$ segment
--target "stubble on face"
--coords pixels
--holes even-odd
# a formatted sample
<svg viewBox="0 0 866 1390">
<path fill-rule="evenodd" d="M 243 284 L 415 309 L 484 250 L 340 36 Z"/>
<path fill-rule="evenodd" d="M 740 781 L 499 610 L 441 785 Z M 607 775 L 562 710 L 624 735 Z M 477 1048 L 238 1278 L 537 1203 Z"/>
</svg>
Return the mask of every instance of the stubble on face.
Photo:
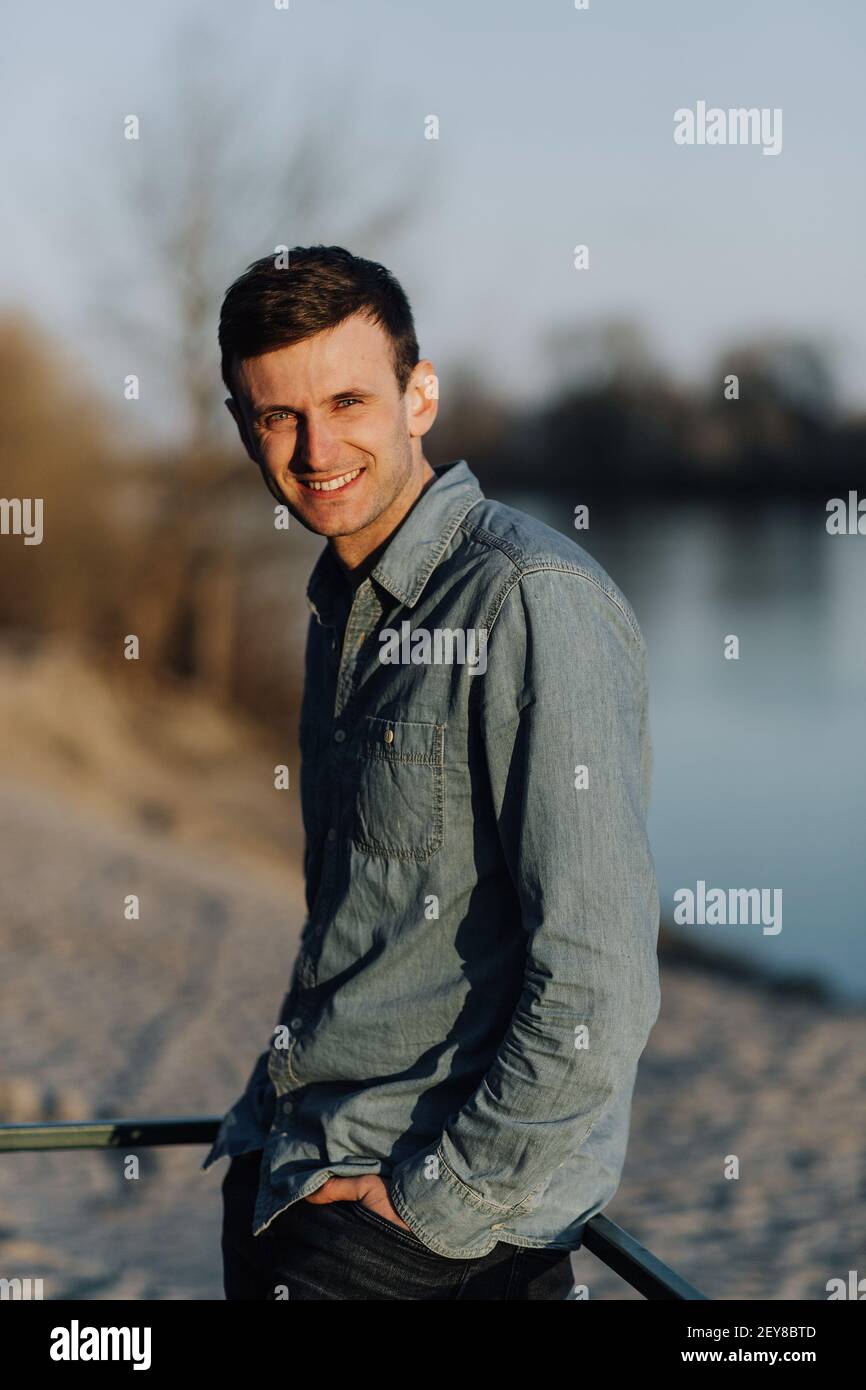
<svg viewBox="0 0 866 1390">
<path fill-rule="evenodd" d="M 421 434 L 410 433 L 406 396 L 401 394 L 394 370 L 390 341 L 381 326 L 357 314 L 335 327 L 301 342 L 239 363 L 235 371 L 250 447 L 270 491 L 306 529 L 328 538 L 343 566 L 352 570 L 387 539 L 434 475 L 421 449 Z M 332 484 L 327 487 L 311 488 L 314 482 Z"/>
</svg>

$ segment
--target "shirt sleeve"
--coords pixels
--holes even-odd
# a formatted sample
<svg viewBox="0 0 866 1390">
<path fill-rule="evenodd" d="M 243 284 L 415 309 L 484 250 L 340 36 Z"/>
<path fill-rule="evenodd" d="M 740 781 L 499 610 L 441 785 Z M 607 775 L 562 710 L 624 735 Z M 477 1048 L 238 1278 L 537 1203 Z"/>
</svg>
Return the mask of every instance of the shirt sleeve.
<svg viewBox="0 0 866 1390">
<path fill-rule="evenodd" d="M 268 1071 L 268 1063 L 271 1051 L 270 1046 L 258 1056 L 242 1094 L 222 1119 L 217 1135 L 206 1157 L 200 1167 L 202 1171 L 207 1170 L 219 1157 L 229 1157 L 263 1147 L 273 1121 L 275 1093 Z"/>
<path fill-rule="evenodd" d="M 527 945 L 522 991 L 508 1028 L 484 1080 L 446 1125 L 438 1145 L 395 1166 L 390 1183 L 391 1203 L 415 1233 L 456 1255 L 486 1250 L 508 1218 L 529 1211 L 557 1168 L 578 1151 L 621 1088 L 630 1084 L 660 1007 L 657 949 L 659 901 L 646 828 L 652 755 L 649 742 L 646 649 L 634 618 L 594 580 L 573 572 L 546 569 L 525 574 L 510 590 L 488 635 L 486 672 L 472 678 L 481 681 L 480 718 L 498 834 L 517 897 Z"/>
</svg>

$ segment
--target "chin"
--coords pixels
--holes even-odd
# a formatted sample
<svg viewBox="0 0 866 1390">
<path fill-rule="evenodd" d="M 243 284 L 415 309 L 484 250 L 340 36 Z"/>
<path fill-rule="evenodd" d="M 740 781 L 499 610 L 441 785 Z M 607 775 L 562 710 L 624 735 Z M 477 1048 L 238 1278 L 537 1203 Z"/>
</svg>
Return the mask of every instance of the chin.
<svg viewBox="0 0 866 1390">
<path fill-rule="evenodd" d="M 352 535 L 361 530 L 370 523 L 365 519 L 341 517 L 337 518 L 299 516 L 299 520 L 311 533 L 320 535 L 327 538 Z"/>
</svg>

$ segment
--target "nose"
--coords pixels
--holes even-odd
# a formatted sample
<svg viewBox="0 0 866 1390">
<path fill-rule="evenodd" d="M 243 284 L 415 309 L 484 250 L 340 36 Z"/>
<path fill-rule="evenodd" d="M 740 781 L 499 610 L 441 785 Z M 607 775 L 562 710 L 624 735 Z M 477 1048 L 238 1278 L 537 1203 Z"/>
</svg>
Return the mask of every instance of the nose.
<svg viewBox="0 0 866 1390">
<path fill-rule="evenodd" d="M 339 441 L 329 419 L 310 414 L 306 417 L 299 433 L 299 455 L 300 471 L 315 472 L 324 472 L 332 471 L 339 461 Z"/>
</svg>

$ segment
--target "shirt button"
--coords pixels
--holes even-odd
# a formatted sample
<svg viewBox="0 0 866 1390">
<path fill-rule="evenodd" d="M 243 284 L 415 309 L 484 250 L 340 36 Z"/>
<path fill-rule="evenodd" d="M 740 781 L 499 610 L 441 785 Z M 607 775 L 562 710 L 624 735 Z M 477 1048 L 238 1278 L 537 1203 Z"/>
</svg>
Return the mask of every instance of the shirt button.
<svg viewBox="0 0 866 1390">
<path fill-rule="evenodd" d="M 384 741 L 388 746 L 393 742 L 394 736 L 393 730 L 389 728 L 385 731 L 384 736 Z"/>
<path fill-rule="evenodd" d="M 292 1101 L 285 1101 L 283 1104 L 283 1110 L 285 1114 L 289 1114 L 292 1109 Z"/>
<path fill-rule="evenodd" d="M 335 841 L 337 833 L 335 827 L 330 827 L 327 832 L 327 841 L 332 844 Z"/>
<path fill-rule="evenodd" d="M 300 1017 L 296 1017 L 291 1020 L 290 1026 L 294 1029 L 299 1030 L 303 1025 L 303 1019 Z"/>
<path fill-rule="evenodd" d="M 506 1223 L 494 1223 L 490 1229 L 493 1230 L 501 1229 Z"/>
<path fill-rule="evenodd" d="M 344 729 L 339 728 L 334 731 L 334 740 L 339 743 L 343 742 L 346 737 L 346 733 Z"/>
</svg>

